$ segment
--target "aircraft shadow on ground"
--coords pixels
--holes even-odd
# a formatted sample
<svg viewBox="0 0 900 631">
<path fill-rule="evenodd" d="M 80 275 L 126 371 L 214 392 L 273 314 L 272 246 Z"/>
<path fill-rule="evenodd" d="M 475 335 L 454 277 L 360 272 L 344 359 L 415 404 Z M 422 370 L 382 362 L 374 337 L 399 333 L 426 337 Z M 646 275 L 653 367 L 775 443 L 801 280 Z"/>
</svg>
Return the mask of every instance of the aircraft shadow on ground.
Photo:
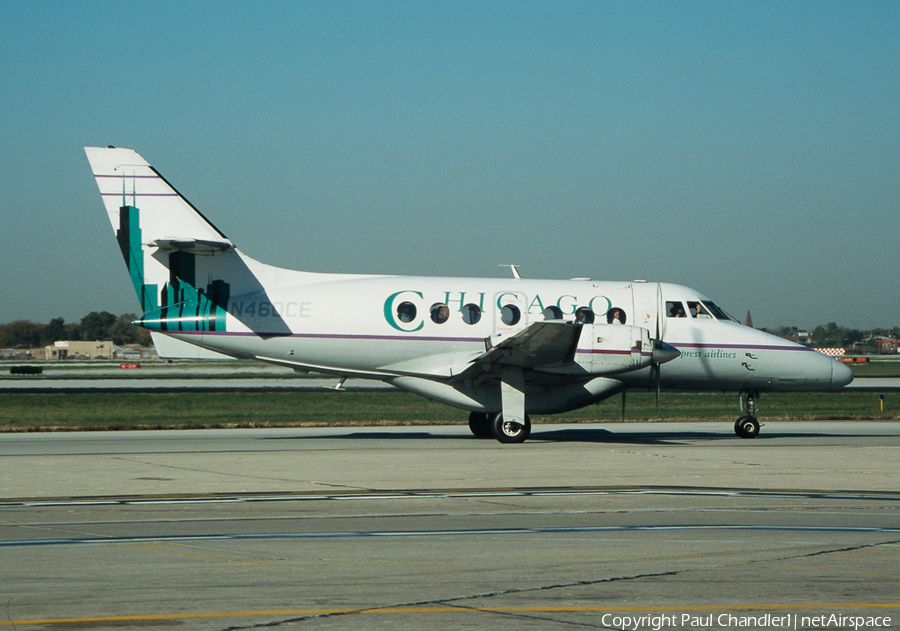
<svg viewBox="0 0 900 631">
<path fill-rule="evenodd" d="M 648 433 L 616 432 L 601 428 L 577 428 L 573 429 L 547 430 L 533 429 L 530 440 L 534 441 L 557 442 L 590 442 L 614 444 L 619 443 L 642 444 L 671 444 L 683 441 L 692 441 L 701 440 L 706 441 L 721 440 L 732 437 L 721 433 L 711 432 L 656 432 Z"/>
<path fill-rule="evenodd" d="M 820 432 L 765 432 L 751 440 L 742 440 L 729 431 L 714 432 L 710 431 L 617 432 L 602 428 L 584 428 L 546 429 L 534 428 L 527 443 L 538 443 L 573 442 L 607 444 L 635 444 L 652 445 L 702 443 L 728 441 L 738 444 L 766 443 L 774 439 L 849 438 L 874 437 L 869 434 L 844 434 L 836 435 Z M 406 432 L 398 431 L 365 430 L 339 434 L 325 431 L 321 434 L 272 437 L 265 437 L 264 440 L 286 440 L 363 439 L 404 441 L 433 439 L 467 441 L 481 440 L 491 442 L 492 438 L 478 439 L 470 435 L 446 435 L 419 430 Z"/>
<path fill-rule="evenodd" d="M 538 440 L 550 442 L 587 442 L 610 443 L 633 443 L 637 444 L 656 443 L 731 441 L 738 443 L 768 442 L 775 439 L 814 438 L 846 438 L 871 437 L 871 434 L 844 434 L 837 435 L 820 432 L 791 432 L 765 431 L 752 440 L 741 439 L 726 428 L 719 432 L 713 431 L 687 431 L 631 432 L 616 432 L 598 428 L 594 429 L 533 430 L 529 440 L 533 441 Z"/>
</svg>

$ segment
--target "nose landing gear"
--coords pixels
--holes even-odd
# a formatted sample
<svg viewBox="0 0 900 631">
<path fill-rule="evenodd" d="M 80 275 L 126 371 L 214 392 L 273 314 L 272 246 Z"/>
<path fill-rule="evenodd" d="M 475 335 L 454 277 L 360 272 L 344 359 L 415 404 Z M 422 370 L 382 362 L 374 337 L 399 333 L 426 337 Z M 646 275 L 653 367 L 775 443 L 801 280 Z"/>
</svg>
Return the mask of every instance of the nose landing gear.
<svg viewBox="0 0 900 631">
<path fill-rule="evenodd" d="M 741 394 L 741 409 L 746 411 L 746 415 L 741 417 L 735 422 L 734 429 L 735 433 L 741 438 L 754 438 L 759 434 L 760 428 L 760 424 L 756 417 L 756 408 L 755 401 L 759 396 L 759 392 L 752 391 L 748 391 Z"/>
</svg>

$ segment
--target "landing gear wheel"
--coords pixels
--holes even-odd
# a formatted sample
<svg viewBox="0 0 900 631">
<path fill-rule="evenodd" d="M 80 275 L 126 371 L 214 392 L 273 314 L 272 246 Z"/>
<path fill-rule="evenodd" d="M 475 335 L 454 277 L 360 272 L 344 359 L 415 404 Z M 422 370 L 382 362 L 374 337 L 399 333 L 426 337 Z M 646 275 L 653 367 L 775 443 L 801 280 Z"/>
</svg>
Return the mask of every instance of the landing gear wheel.
<svg viewBox="0 0 900 631">
<path fill-rule="evenodd" d="M 471 412 L 469 416 L 468 425 L 473 435 L 478 438 L 493 438 L 493 433 L 491 420 L 491 414 L 476 412 Z"/>
<path fill-rule="evenodd" d="M 491 424 L 493 436 L 501 443 L 519 443 L 523 442 L 529 437 L 531 429 L 531 425 L 529 417 L 525 414 L 524 424 L 516 422 L 508 422 L 504 420 L 502 413 L 499 413 L 494 416 Z"/>
<path fill-rule="evenodd" d="M 759 434 L 760 428 L 759 422 L 753 416 L 745 416 L 738 419 L 735 423 L 734 429 L 736 434 L 741 438 L 754 438 Z"/>
</svg>

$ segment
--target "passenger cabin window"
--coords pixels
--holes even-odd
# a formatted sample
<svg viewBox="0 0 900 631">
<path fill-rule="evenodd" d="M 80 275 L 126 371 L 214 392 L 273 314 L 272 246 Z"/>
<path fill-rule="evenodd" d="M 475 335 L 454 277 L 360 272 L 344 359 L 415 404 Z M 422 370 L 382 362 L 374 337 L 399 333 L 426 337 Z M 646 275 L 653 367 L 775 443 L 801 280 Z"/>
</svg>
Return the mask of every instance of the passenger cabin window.
<svg viewBox="0 0 900 631">
<path fill-rule="evenodd" d="M 683 303 L 679 301 L 667 301 L 666 304 L 666 313 L 667 317 L 672 318 L 686 318 L 687 316 Z"/>
<path fill-rule="evenodd" d="M 438 324 L 442 324 L 448 320 L 450 312 L 448 306 L 443 303 L 436 303 L 430 308 L 430 312 L 432 321 Z"/>
<path fill-rule="evenodd" d="M 521 313 L 518 307 L 514 305 L 504 305 L 501 310 L 501 319 L 503 323 L 509 326 L 513 326 L 519 322 L 521 317 Z"/>
<path fill-rule="evenodd" d="M 595 319 L 594 311 L 586 307 L 579 307 L 575 312 L 575 319 L 577 323 L 592 324 Z"/>
<path fill-rule="evenodd" d="M 542 313 L 544 320 L 559 320 L 563 318 L 563 314 L 561 309 L 555 305 L 551 305 L 544 309 Z"/>
<path fill-rule="evenodd" d="M 402 302 L 397 307 L 397 316 L 400 321 L 404 323 L 412 322 L 415 319 L 417 311 L 415 305 L 409 302 Z"/>
<path fill-rule="evenodd" d="M 608 325 L 609 324 L 625 324 L 626 320 L 626 316 L 625 312 L 621 308 L 615 307 L 611 307 L 608 311 L 606 315 Z"/>
<path fill-rule="evenodd" d="M 700 302 L 694 301 L 688 301 L 688 307 L 689 311 L 692 317 L 697 318 L 711 319 L 712 317 L 708 310 Z"/>
<path fill-rule="evenodd" d="M 472 303 L 464 305 L 461 311 L 462 318 L 465 323 L 473 325 L 480 321 L 482 312 L 478 306 Z"/>
</svg>

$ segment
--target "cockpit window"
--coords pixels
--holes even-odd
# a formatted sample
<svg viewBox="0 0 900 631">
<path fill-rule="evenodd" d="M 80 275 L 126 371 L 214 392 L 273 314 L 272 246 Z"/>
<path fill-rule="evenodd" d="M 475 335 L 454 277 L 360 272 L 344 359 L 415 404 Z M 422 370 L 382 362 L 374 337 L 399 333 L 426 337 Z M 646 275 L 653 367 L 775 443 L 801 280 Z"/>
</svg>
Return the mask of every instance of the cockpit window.
<svg viewBox="0 0 900 631">
<path fill-rule="evenodd" d="M 732 321 L 738 323 L 738 321 L 716 305 L 710 301 L 706 301 L 702 303 L 713 315 L 716 319 L 721 320 Z"/>
<path fill-rule="evenodd" d="M 687 305 L 692 318 L 700 318 L 711 319 L 712 317 L 708 310 L 703 306 L 703 304 L 697 301 L 688 301 Z"/>
<path fill-rule="evenodd" d="M 684 307 L 682 302 L 678 301 L 667 301 L 666 304 L 666 313 L 667 317 L 672 318 L 683 318 L 687 317 Z"/>
</svg>

